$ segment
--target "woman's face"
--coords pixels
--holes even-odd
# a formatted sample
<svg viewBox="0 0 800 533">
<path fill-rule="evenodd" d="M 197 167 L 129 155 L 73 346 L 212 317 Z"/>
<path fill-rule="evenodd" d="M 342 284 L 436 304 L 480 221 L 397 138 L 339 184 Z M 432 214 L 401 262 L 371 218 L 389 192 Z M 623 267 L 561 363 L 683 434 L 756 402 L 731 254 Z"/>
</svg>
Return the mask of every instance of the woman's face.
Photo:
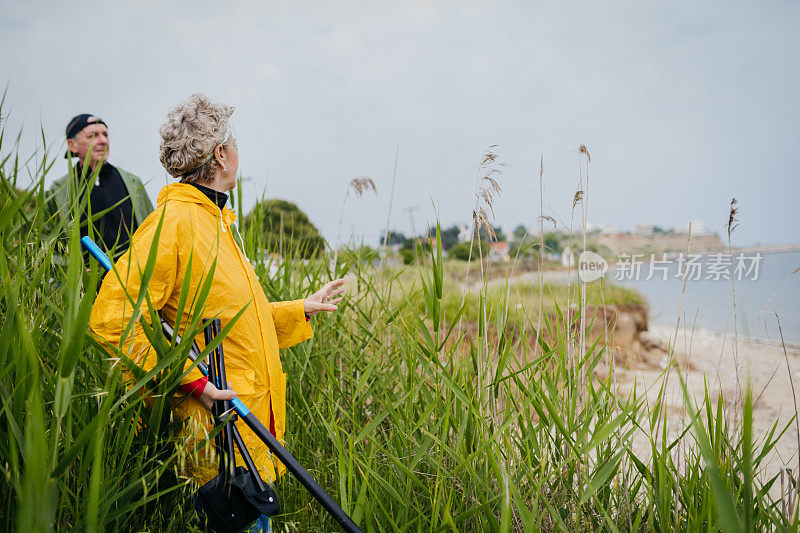
<svg viewBox="0 0 800 533">
<path fill-rule="evenodd" d="M 238 171 L 238 151 L 235 138 L 232 136 L 224 146 L 224 166 L 227 170 L 227 172 L 221 172 L 220 180 L 221 184 L 226 191 L 234 188 L 236 184 L 236 180 Z"/>
</svg>

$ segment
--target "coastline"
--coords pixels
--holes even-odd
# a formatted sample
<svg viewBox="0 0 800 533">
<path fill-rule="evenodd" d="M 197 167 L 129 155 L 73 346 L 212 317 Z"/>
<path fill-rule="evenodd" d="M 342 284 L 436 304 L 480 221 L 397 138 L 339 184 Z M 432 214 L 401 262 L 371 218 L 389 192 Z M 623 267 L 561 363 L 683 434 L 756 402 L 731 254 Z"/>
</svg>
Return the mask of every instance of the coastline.
<svg viewBox="0 0 800 533">
<path fill-rule="evenodd" d="M 737 389 L 750 384 L 753 392 L 753 439 L 763 440 L 777 421 L 776 435 L 788 425 L 788 428 L 765 459 L 758 474 L 765 480 L 780 473 L 781 467 L 800 468 L 798 461 L 798 431 L 792 419 L 795 415 L 794 388 L 800 386 L 800 345 L 784 345 L 769 340 L 739 338 L 736 344 L 739 362 L 738 372 L 735 364 L 733 335 L 702 328 L 695 329 L 679 327 L 676 334 L 675 324 L 650 323 L 648 335 L 666 346 L 673 345 L 673 356 L 684 377 L 690 395 L 697 403 L 702 399 L 707 385 L 710 398 L 715 402 L 722 393 L 728 405 L 736 397 Z M 654 406 L 667 367 L 667 351 L 658 350 L 647 353 L 614 372 L 619 375 L 620 393 L 629 394 L 635 386 L 640 395 L 644 389 L 649 405 Z M 673 366 L 665 394 L 668 415 L 667 424 L 668 439 L 677 438 L 678 421 L 687 419 L 683 396 L 676 370 Z M 640 439 L 634 442 L 636 453 L 646 455 L 650 453 L 650 444 Z M 779 495 L 777 483 L 771 492 Z"/>
<path fill-rule="evenodd" d="M 749 383 L 753 392 L 753 438 L 763 441 L 777 422 L 776 434 L 787 428 L 762 463 L 758 474 L 763 481 L 780 474 L 781 467 L 789 467 L 794 472 L 800 472 L 800 449 L 797 425 L 792 420 L 795 415 L 795 389 L 800 389 L 800 343 L 782 342 L 773 338 L 739 335 L 706 327 L 680 324 L 677 329 L 674 321 L 649 317 L 647 331 L 640 334 L 641 347 L 616 364 L 614 373 L 618 376 L 619 394 L 628 395 L 636 388 L 638 394 L 645 394 L 651 407 L 655 407 L 660 386 L 664 380 L 670 349 L 683 375 L 690 395 L 696 403 L 702 400 L 707 386 L 711 400 L 716 401 L 722 394 L 729 406 L 739 391 Z M 685 428 L 687 416 L 677 368 L 672 367 L 665 394 L 667 418 L 667 437 L 670 441 L 678 437 L 679 428 Z M 511 281 L 515 283 L 537 283 L 539 279 L 554 283 L 578 282 L 576 268 L 565 268 L 515 273 Z M 651 443 L 641 436 L 634 439 L 634 450 L 642 458 L 651 454 Z M 765 247 L 735 248 L 739 251 L 767 251 Z M 779 498 L 780 490 L 777 482 L 770 491 L 774 498 Z M 737 373 L 734 352 L 738 353 L 739 367 Z M 793 249 L 769 250 L 774 251 L 795 251 L 796 245 Z"/>
</svg>

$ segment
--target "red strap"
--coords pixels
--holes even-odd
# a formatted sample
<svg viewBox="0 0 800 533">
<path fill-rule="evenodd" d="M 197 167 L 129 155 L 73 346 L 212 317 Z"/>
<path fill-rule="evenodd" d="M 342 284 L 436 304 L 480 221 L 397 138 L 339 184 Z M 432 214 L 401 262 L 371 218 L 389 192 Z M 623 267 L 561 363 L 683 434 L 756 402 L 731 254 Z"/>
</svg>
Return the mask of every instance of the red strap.
<svg viewBox="0 0 800 533">
<path fill-rule="evenodd" d="M 205 387 L 208 382 L 208 377 L 203 377 L 190 383 L 186 384 L 179 385 L 178 389 L 185 393 L 190 394 L 196 398 L 199 399 Z"/>
</svg>

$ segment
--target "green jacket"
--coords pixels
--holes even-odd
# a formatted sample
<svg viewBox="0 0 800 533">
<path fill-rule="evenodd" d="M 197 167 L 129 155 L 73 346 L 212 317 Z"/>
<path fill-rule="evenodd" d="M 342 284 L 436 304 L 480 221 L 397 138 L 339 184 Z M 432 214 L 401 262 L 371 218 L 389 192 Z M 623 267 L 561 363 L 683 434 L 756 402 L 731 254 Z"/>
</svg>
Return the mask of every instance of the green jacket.
<svg viewBox="0 0 800 533">
<path fill-rule="evenodd" d="M 114 165 L 124 182 L 133 205 L 133 213 L 136 226 L 140 225 L 144 220 L 154 209 L 150 199 L 140 179 L 136 176 Z M 70 221 L 71 213 L 69 202 L 69 173 L 54 181 L 48 190 L 47 202 L 52 214 L 58 211 L 62 222 L 66 224 Z"/>
</svg>

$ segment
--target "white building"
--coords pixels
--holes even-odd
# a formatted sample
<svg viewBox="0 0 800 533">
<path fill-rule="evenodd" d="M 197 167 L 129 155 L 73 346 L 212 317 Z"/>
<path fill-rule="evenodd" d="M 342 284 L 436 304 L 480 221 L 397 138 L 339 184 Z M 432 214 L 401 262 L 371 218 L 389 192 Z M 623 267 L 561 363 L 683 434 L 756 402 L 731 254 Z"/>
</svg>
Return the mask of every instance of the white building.
<svg viewBox="0 0 800 533">
<path fill-rule="evenodd" d="M 490 242 L 490 250 L 488 256 L 488 260 L 499 261 L 505 261 L 509 260 L 510 244 L 505 241 L 500 241 L 496 242 Z"/>
<path fill-rule="evenodd" d="M 574 255 L 571 249 L 567 247 L 563 247 L 561 254 L 561 258 L 560 256 L 562 266 L 567 267 L 571 267 L 575 265 L 575 260 Z"/>
<path fill-rule="evenodd" d="M 616 227 L 608 224 L 604 224 L 598 227 L 601 235 L 615 235 L 619 233 L 619 229 Z"/>
<path fill-rule="evenodd" d="M 472 227 L 462 223 L 457 225 L 459 230 L 458 239 L 459 242 L 470 242 L 472 235 Z"/>
<path fill-rule="evenodd" d="M 703 221 L 698 220 L 694 220 L 689 223 L 682 225 L 679 231 L 682 233 L 687 234 L 689 233 L 689 227 L 691 223 L 691 232 L 693 236 L 702 236 L 711 234 L 709 230 Z"/>
</svg>

